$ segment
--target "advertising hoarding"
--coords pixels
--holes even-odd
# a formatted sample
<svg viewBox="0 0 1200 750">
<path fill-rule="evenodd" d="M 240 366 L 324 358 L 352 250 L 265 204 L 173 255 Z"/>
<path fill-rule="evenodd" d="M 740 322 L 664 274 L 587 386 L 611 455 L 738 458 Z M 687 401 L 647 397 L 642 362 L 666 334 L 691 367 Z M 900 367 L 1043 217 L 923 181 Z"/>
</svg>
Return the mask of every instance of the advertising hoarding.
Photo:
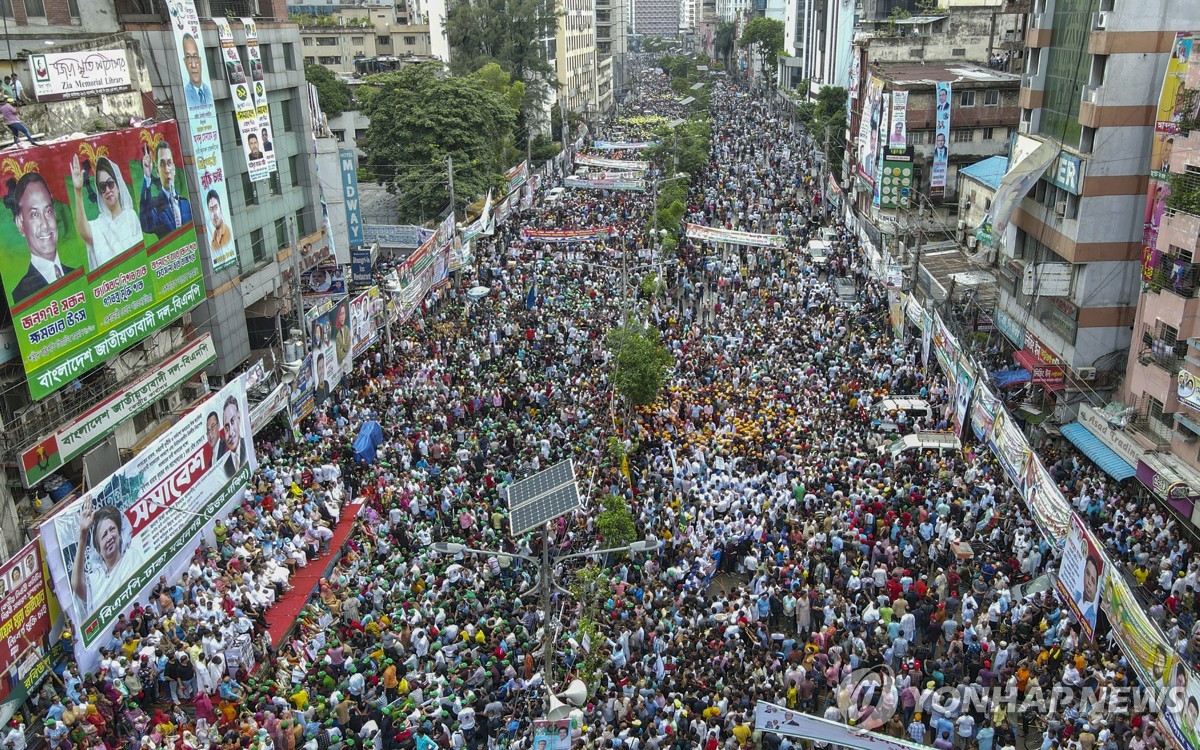
<svg viewBox="0 0 1200 750">
<path fill-rule="evenodd" d="M 109 640 L 113 623 L 136 601 L 143 600 L 160 575 L 174 581 L 188 566 L 202 536 L 212 545 L 212 523 L 242 499 L 256 465 L 244 379 L 238 378 L 209 398 L 198 408 L 185 415 L 121 469 L 44 522 L 40 530 L 55 592 L 75 630 L 76 658 L 83 672 L 94 671 L 100 648 Z"/>
<path fill-rule="evenodd" d="M 241 142 L 241 148 L 251 181 L 257 182 L 267 179 L 270 173 L 267 152 L 273 153 L 273 144 L 267 131 L 260 133 L 258 112 L 255 105 L 253 90 L 254 83 L 250 81 L 243 65 L 240 53 L 234 39 L 229 19 L 215 16 L 212 20 L 217 27 L 223 61 Z"/>
<path fill-rule="evenodd" d="M 81 455 L 105 438 L 119 426 L 131 419 L 190 379 L 216 358 L 216 352 L 211 335 L 205 333 L 198 339 L 188 344 L 162 364 L 114 393 L 91 409 L 60 428 L 37 444 L 22 452 L 19 465 L 24 487 L 32 487 L 72 459 Z"/>
<path fill-rule="evenodd" d="M 28 63 L 33 86 L 33 98 L 39 102 L 58 101 L 102 94 L 128 91 L 132 89 L 131 73 L 125 48 L 107 50 L 83 50 L 75 52 L 39 54 L 30 54 Z"/>
<path fill-rule="evenodd" d="M 1099 547 L 1079 517 L 1073 514 L 1059 564 L 1057 586 L 1060 595 L 1082 628 L 1088 640 L 1094 639 L 1098 616 L 1103 579 L 1106 572 L 1106 562 Z"/>
<path fill-rule="evenodd" d="M 505 174 L 505 194 L 509 194 L 516 190 L 525 184 L 528 179 L 529 173 L 528 162 L 523 160 L 520 164 L 508 170 Z"/>
<path fill-rule="evenodd" d="M 261 147 L 266 163 L 266 170 L 268 174 L 277 172 L 277 161 L 273 143 L 273 131 L 269 109 L 262 61 L 258 38 L 256 22 L 252 18 L 243 17 L 239 19 L 244 30 L 249 62 L 249 79 L 256 115 Z"/>
<path fill-rule="evenodd" d="M 8 250 L 0 256 L 0 277 L 3 281 L 32 398 L 42 399 L 108 358 L 172 322 L 204 298 L 202 267 L 183 177 L 174 166 L 182 159 L 175 122 L 168 122 L 17 150 L 4 160 L 6 210 L 0 210 L 0 243 Z"/>
<path fill-rule="evenodd" d="M 950 141 L 950 124 L 952 104 L 952 84 L 948 82 L 939 82 L 936 86 L 936 100 L 934 142 L 930 179 L 931 195 L 940 198 L 944 196 L 948 167 L 948 145 Z"/>
<path fill-rule="evenodd" d="M 192 168 L 196 182 L 203 194 L 194 207 L 194 215 L 202 216 L 213 269 L 215 273 L 237 264 L 236 233 L 231 222 L 232 210 L 226 188 L 219 128 L 204 51 L 200 24 L 193 0 L 171 0 L 172 31 L 176 49 L 179 74 L 182 80 L 193 155 Z"/>
<path fill-rule="evenodd" d="M 306 314 L 306 319 L 309 323 L 310 349 L 314 358 L 313 382 L 315 406 L 320 407 L 350 370 L 352 363 L 352 342 L 348 299 L 344 297 L 326 301 L 315 307 Z"/>
<path fill-rule="evenodd" d="M 893 91 L 891 95 L 891 113 L 887 144 L 888 148 L 902 150 L 907 147 L 907 133 L 906 124 L 908 91 Z"/>
<path fill-rule="evenodd" d="M 711 227 L 688 223 L 685 227 L 686 236 L 691 239 L 704 241 L 721 242 L 738 245 L 775 248 L 784 248 L 787 239 L 782 235 L 755 233 L 726 229 L 722 227 Z"/>
<path fill-rule="evenodd" d="M 878 166 L 881 121 L 882 117 L 882 97 L 883 81 L 869 74 L 864 90 L 864 97 L 857 144 L 858 152 L 858 174 L 869 185 L 874 186 L 876 170 Z"/>
<path fill-rule="evenodd" d="M 361 246 L 365 244 L 359 194 L 358 190 L 357 165 L 354 151 L 350 149 L 341 149 L 339 153 L 340 167 L 342 182 L 345 213 L 348 233 L 348 244 L 352 247 Z"/>
<path fill-rule="evenodd" d="M 355 297 L 350 301 L 351 332 L 353 355 L 356 359 L 363 355 L 378 338 L 384 324 L 386 313 L 386 302 L 378 287 L 372 287 Z"/>
<path fill-rule="evenodd" d="M 39 543 L 35 540 L 26 545 L 0 568 L 0 673 L 6 677 L 0 680 L 0 722 L 7 722 L 36 689 L 62 655 L 54 639 L 62 630 L 61 611 L 55 599 L 49 595 L 48 576 Z"/>
<path fill-rule="evenodd" d="M 1170 194 L 1170 160 L 1182 115 L 1180 103 L 1197 32 L 1177 32 L 1160 91 L 1155 118 L 1155 128 L 1150 161 L 1150 174 L 1144 219 L 1142 245 L 1142 277 L 1145 282 L 1153 281 L 1160 254 L 1157 245 L 1158 233 Z"/>
</svg>

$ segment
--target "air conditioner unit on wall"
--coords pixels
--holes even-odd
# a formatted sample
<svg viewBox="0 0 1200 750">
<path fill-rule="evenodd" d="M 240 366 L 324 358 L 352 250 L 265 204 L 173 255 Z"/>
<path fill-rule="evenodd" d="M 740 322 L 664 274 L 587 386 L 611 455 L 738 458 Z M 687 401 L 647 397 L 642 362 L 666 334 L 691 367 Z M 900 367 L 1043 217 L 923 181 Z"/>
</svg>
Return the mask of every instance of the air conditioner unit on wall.
<svg viewBox="0 0 1200 750">
<path fill-rule="evenodd" d="M 1067 200 L 1060 200 L 1055 203 L 1054 212 L 1056 216 L 1060 218 L 1064 217 L 1066 212 L 1067 206 Z"/>
<path fill-rule="evenodd" d="M 1081 367 L 1076 370 L 1077 377 L 1082 381 L 1095 381 L 1097 376 L 1097 369 L 1094 367 Z"/>
</svg>

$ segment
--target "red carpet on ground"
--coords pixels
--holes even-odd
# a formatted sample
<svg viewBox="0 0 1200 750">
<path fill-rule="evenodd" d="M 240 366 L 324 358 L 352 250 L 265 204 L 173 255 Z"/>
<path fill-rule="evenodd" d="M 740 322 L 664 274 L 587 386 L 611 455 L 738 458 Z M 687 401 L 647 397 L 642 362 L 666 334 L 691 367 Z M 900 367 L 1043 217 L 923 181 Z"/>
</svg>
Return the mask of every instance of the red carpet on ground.
<svg viewBox="0 0 1200 750">
<path fill-rule="evenodd" d="M 314 560 L 310 560 L 307 566 L 297 570 L 288 583 L 293 587 L 276 601 L 266 614 L 272 645 L 276 648 L 290 631 L 296 619 L 318 586 L 320 579 L 326 576 L 354 526 L 357 515 L 361 508 L 361 504 L 350 504 L 343 508 L 339 523 L 330 542 L 329 552 Z"/>
</svg>

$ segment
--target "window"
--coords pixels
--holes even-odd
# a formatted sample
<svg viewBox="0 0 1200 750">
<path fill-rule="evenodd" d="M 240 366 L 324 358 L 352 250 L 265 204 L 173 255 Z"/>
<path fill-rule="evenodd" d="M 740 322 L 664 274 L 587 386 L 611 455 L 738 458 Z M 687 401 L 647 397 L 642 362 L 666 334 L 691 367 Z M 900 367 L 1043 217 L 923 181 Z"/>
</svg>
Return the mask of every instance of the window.
<svg viewBox="0 0 1200 750">
<path fill-rule="evenodd" d="M 260 44 L 260 55 L 265 73 L 274 73 L 275 71 L 273 62 L 272 45 L 268 44 Z"/>
<path fill-rule="evenodd" d="M 951 134 L 953 143 L 969 143 L 973 141 L 974 135 L 974 130 L 970 128 L 961 128 L 959 129 L 953 129 Z"/>
<path fill-rule="evenodd" d="M 245 205 L 257 205 L 258 202 L 256 189 L 254 183 L 250 180 L 248 172 L 242 172 L 241 175 L 244 198 Z"/>
<path fill-rule="evenodd" d="M 268 254 L 265 245 L 264 236 L 261 228 L 252 230 L 250 235 L 251 243 L 252 260 L 256 263 L 263 260 Z"/>
<path fill-rule="evenodd" d="M 67 0 L 68 12 L 70 19 L 80 19 L 80 13 L 78 0 Z"/>
<path fill-rule="evenodd" d="M 998 106 L 1000 99 L 1000 92 L 997 90 L 989 90 L 985 92 L 985 98 L 984 102 L 985 106 Z"/>
<path fill-rule="evenodd" d="M 288 156 L 288 168 L 291 175 L 291 185 L 297 188 L 300 184 L 300 172 L 299 159 L 297 155 Z"/>
<path fill-rule="evenodd" d="M 414 36 L 404 36 L 404 44 L 407 46 L 415 46 L 417 42 L 417 38 Z"/>
<path fill-rule="evenodd" d="M 280 175 L 277 168 L 276 171 L 269 174 L 269 181 L 270 191 L 273 196 L 281 196 L 283 193 Z"/>
<path fill-rule="evenodd" d="M 310 219 L 310 215 L 308 209 L 300 209 L 295 212 L 296 230 L 299 236 L 307 236 L 313 229 L 313 223 Z"/>
<path fill-rule="evenodd" d="M 44 4 L 42 0 L 24 0 L 24 5 L 27 17 L 40 18 L 44 18 L 46 14 Z"/>
<path fill-rule="evenodd" d="M 314 46 L 314 39 L 311 37 L 303 37 L 302 42 L 304 46 Z"/>
<path fill-rule="evenodd" d="M 341 65 L 343 59 L 339 56 L 320 56 L 318 59 L 319 64 L 327 66 Z"/>
<path fill-rule="evenodd" d="M 975 91 L 962 91 L 960 94 L 960 98 L 959 105 L 962 107 L 975 107 Z"/>
<path fill-rule="evenodd" d="M 966 54 L 966 48 L 953 48 L 951 54 L 955 57 L 964 57 Z"/>
<path fill-rule="evenodd" d="M 11 18 L 15 18 L 12 5 L 11 0 L 0 0 L 0 16 Z"/>
<path fill-rule="evenodd" d="M 316 39 L 316 46 L 336 46 L 338 40 L 334 37 L 321 37 Z"/>
<path fill-rule="evenodd" d="M 364 37 L 360 36 L 356 36 L 351 38 L 351 44 L 355 46 L 363 46 L 364 42 Z"/>
<path fill-rule="evenodd" d="M 294 43 L 288 42 L 283 44 L 284 60 L 285 70 L 296 70 L 295 56 Z"/>
<path fill-rule="evenodd" d="M 286 217 L 279 217 L 274 224 L 275 228 L 276 242 L 278 248 L 282 248 L 289 245 L 288 238 Z"/>
<path fill-rule="evenodd" d="M 391 46 L 391 40 L 390 36 L 377 36 L 376 42 L 377 46 Z"/>
<path fill-rule="evenodd" d="M 239 147 L 242 143 L 240 129 L 236 112 L 229 112 L 230 120 L 232 123 L 232 130 L 233 140 Z"/>
<path fill-rule="evenodd" d="M 922 130 L 908 130 L 909 145 L 924 145 L 927 141 L 928 131 Z"/>
<path fill-rule="evenodd" d="M 304 65 L 315 65 L 315 57 L 310 56 L 306 56 L 304 59 Z"/>
<path fill-rule="evenodd" d="M 335 129 L 331 131 L 336 140 L 340 143 L 344 143 L 345 139 L 345 132 L 346 131 L 342 130 Z"/>
<path fill-rule="evenodd" d="M 994 139 L 994 127 L 987 127 L 983 129 L 983 140 L 989 141 Z"/>
</svg>

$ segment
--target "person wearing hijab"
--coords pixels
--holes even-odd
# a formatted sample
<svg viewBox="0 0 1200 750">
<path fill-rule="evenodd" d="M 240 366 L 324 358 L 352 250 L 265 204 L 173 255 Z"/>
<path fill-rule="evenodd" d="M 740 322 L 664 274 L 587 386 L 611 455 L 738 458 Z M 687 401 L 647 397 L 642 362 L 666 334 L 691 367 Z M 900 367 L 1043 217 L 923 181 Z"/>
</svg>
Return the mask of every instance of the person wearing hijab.
<svg viewBox="0 0 1200 750">
<path fill-rule="evenodd" d="M 139 219 L 133 205 L 129 190 L 117 165 L 107 157 L 101 156 L 95 162 L 95 199 L 99 213 L 95 219 L 89 220 L 86 215 L 83 196 L 86 179 L 78 155 L 72 158 L 71 170 L 76 228 L 87 248 L 89 272 L 100 268 L 144 240 Z"/>
</svg>

